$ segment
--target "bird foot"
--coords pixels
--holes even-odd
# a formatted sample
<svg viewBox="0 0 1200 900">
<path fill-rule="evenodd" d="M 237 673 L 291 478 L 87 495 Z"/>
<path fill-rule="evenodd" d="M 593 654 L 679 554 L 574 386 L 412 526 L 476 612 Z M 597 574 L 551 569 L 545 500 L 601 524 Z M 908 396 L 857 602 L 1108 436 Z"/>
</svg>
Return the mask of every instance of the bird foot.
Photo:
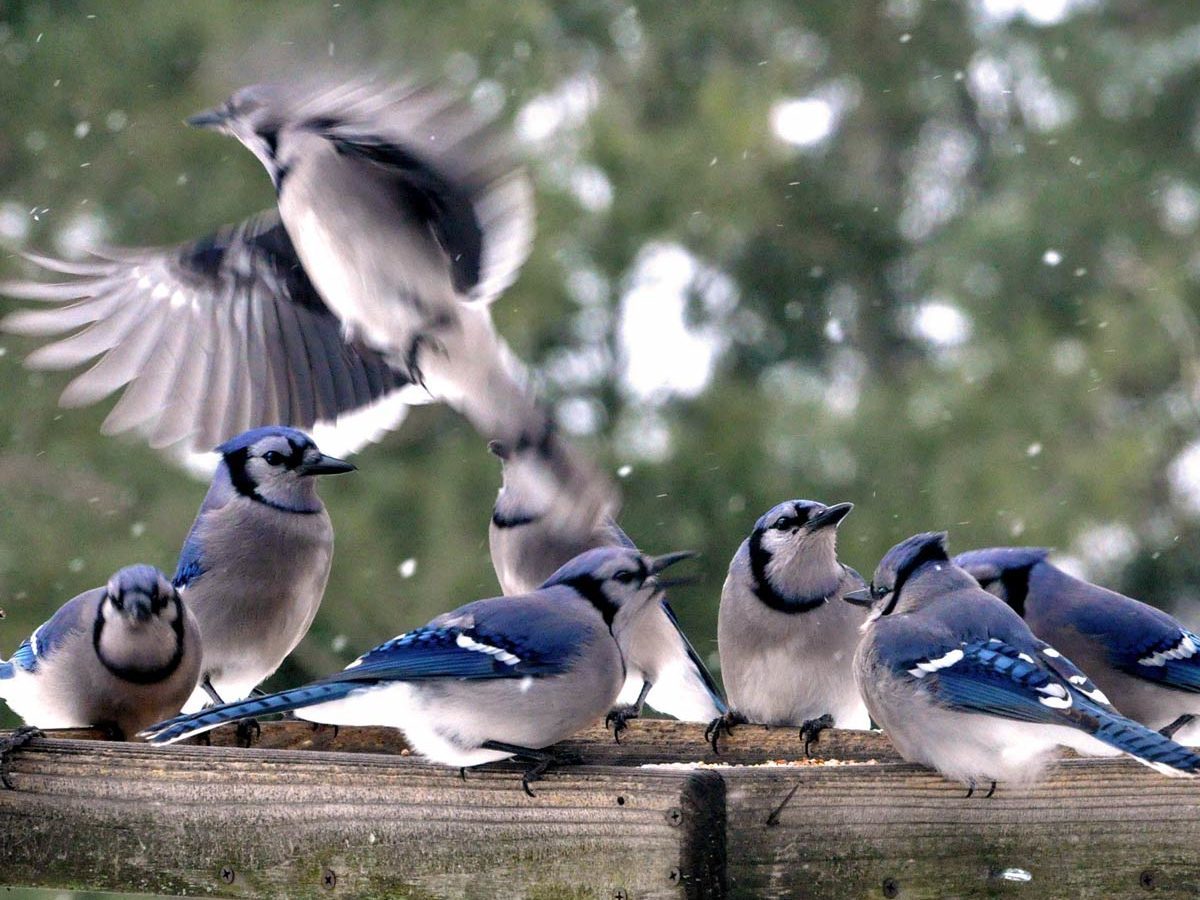
<svg viewBox="0 0 1200 900">
<path fill-rule="evenodd" d="M 538 780 L 552 767 L 578 765 L 582 763 L 582 757 L 574 751 L 564 751 L 556 754 L 547 750 L 531 748 L 497 741 L 487 740 L 480 745 L 482 749 L 496 750 L 508 753 L 518 760 L 531 763 L 522 776 L 522 787 L 529 797 L 535 796 L 530 787 L 531 783 Z"/>
<path fill-rule="evenodd" d="M 238 747 L 249 748 L 261 735 L 261 727 L 257 720 L 253 718 L 240 720 L 237 724 L 235 734 Z"/>
<path fill-rule="evenodd" d="M 115 722 L 103 722 L 96 723 L 93 727 L 104 735 L 104 740 L 122 742 L 126 740 L 124 732 Z"/>
<path fill-rule="evenodd" d="M 311 730 L 315 733 L 321 733 L 328 729 L 332 729 L 333 732 L 332 737 L 335 741 L 339 734 L 339 726 L 335 724 L 331 724 L 316 722 L 311 722 Z"/>
<path fill-rule="evenodd" d="M 993 797 L 995 793 L 997 785 L 997 781 L 990 781 L 990 787 L 982 799 L 989 799 Z M 972 797 L 976 789 L 976 785 L 973 781 L 969 783 L 967 792 L 964 799 L 968 799 Z"/>
<path fill-rule="evenodd" d="M 1160 729 L 1159 733 L 1165 737 L 1173 739 L 1175 734 L 1182 728 L 1196 719 L 1196 715 L 1192 714 L 1185 714 L 1180 716 L 1174 721 Z"/>
<path fill-rule="evenodd" d="M 831 714 L 826 713 L 814 719 L 807 720 L 801 724 L 799 735 L 804 742 L 804 752 L 806 757 L 811 757 L 810 748 L 811 744 L 819 742 L 820 733 L 824 730 L 833 727 L 834 720 Z"/>
<path fill-rule="evenodd" d="M 640 710 L 635 706 L 629 705 L 614 707 L 605 717 L 605 726 L 612 729 L 615 742 L 620 744 L 620 734 L 628 728 L 628 722 L 640 717 Z"/>
<path fill-rule="evenodd" d="M 734 727 L 741 724 L 748 724 L 748 718 L 732 709 L 724 714 L 712 720 L 705 729 L 705 739 L 712 747 L 715 754 L 720 754 L 718 743 L 722 732 L 727 735 L 731 735 Z"/>
<path fill-rule="evenodd" d="M 43 732 L 38 728 L 30 726 L 24 726 L 13 731 L 10 735 L 0 738 L 0 782 L 6 790 L 14 789 L 9 777 L 8 768 L 8 756 L 11 752 L 20 748 L 33 739 L 42 736 Z"/>
</svg>

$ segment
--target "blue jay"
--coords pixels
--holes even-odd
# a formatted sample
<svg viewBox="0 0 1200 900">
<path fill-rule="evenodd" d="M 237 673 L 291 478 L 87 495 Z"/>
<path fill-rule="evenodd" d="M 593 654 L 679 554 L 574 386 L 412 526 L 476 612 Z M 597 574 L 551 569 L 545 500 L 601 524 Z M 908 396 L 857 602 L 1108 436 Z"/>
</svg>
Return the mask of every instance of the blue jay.
<svg viewBox="0 0 1200 900">
<path fill-rule="evenodd" d="M 493 440 L 488 449 L 502 461 L 503 482 L 494 507 L 489 535 L 492 562 L 503 592 L 512 596 L 531 592 L 567 561 L 586 550 L 599 547 L 637 548 L 611 516 L 604 514 L 575 528 L 550 521 L 546 515 L 546 504 L 551 501 L 537 467 L 538 459 L 526 448 L 510 448 Z M 641 629 L 631 639 L 625 655 L 627 678 L 616 707 L 607 719 L 618 739 L 628 720 L 640 715 L 643 703 L 683 721 L 708 722 L 728 710 L 711 675 L 679 626 L 671 606 L 664 598 L 659 607 L 643 617 Z"/>
<path fill-rule="evenodd" d="M 19 646 L 9 661 L 0 661 L 0 696 L 27 724 L 35 728 L 102 727 L 121 740 L 163 717 L 177 714 L 195 686 L 201 665 L 201 637 L 197 622 L 165 575 L 149 565 L 135 565 L 117 571 L 104 587 L 89 590 L 71 599 Z"/>
<path fill-rule="evenodd" d="M 77 276 L 64 284 L 14 283 L 0 289 L 13 297 L 54 302 L 55 309 L 16 312 L 3 322 L 8 331 L 51 336 L 89 327 L 34 351 L 27 363 L 38 368 L 65 369 L 102 357 L 65 389 L 63 405 L 86 405 L 128 385 L 104 424 L 109 432 L 140 428 L 157 447 L 183 444 L 202 451 L 247 428 L 278 422 L 306 429 L 368 406 L 395 425 L 397 399 L 418 402 L 431 396 L 457 407 L 485 437 L 535 447 L 547 480 L 568 485 L 551 508 L 557 520 L 585 519 L 615 499 L 611 484 L 557 436 L 506 345 L 493 331 L 489 304 L 514 280 L 528 253 L 534 225 L 529 182 L 510 159 L 507 143 L 462 105 L 427 87 L 360 80 L 347 83 L 267 84 L 243 88 L 218 107 L 190 118 L 187 123 L 235 137 L 262 162 L 276 190 L 277 207 L 197 242 L 173 248 L 111 252 L 82 265 L 34 257 L 44 268 Z"/>
<path fill-rule="evenodd" d="M 545 749 L 603 716 L 612 707 L 625 677 L 622 654 L 647 608 L 652 608 L 661 589 L 656 575 L 689 553 L 650 558 L 628 548 L 599 548 L 580 555 L 561 567 L 539 590 L 519 596 L 484 599 L 462 606 L 367 652 L 341 672 L 299 688 L 216 707 L 155 725 L 145 733 L 152 743 L 172 743 L 246 716 L 293 710 L 301 718 L 325 724 L 389 726 L 402 729 L 411 748 L 436 763 L 464 768 L 514 756 L 533 764 L 524 777 L 525 789 L 557 759 Z"/>
<path fill-rule="evenodd" d="M 807 500 L 788 500 L 773 507 L 760 518 L 731 561 L 722 592 L 718 620 L 718 639 L 722 676 L 733 712 L 710 725 L 709 736 L 715 748 L 719 733 L 741 722 L 801 726 L 806 751 L 822 729 L 835 724 L 843 728 L 869 729 L 869 717 L 854 680 L 852 664 L 866 612 L 840 601 L 843 593 L 863 587 L 862 576 L 836 559 L 837 528 L 854 504 L 840 503 L 830 506 Z"/>
<path fill-rule="evenodd" d="M 222 457 L 207 494 L 183 546 L 174 580 L 199 624 L 205 650 L 200 684 L 185 709 L 199 709 L 207 698 L 217 703 L 242 698 L 273 672 L 306 634 L 322 600 L 332 561 L 334 529 L 316 488 L 316 476 L 353 471 L 354 465 L 323 454 L 306 434 L 291 428 L 275 426 L 249 430 L 216 448 Z"/>
<path fill-rule="evenodd" d="M 1200 638 L 1167 613 L 1123 595 L 1072 577 L 1047 561 L 1048 550 L 1037 548 L 990 548 L 956 555 L 955 564 L 969 572 L 984 588 L 1012 606 L 1039 638 L 1046 640 L 1083 667 L 1121 713 L 1171 737 L 1200 714 Z M 1188 728 L 1180 742 L 1192 745 L 1200 738 L 1196 728 Z"/>
<path fill-rule="evenodd" d="M 991 782 L 990 797 L 997 781 L 1030 781 L 1038 776 L 1059 744 L 1089 755 L 1116 755 L 1122 752 L 1165 774 L 1195 773 L 1200 767 L 1200 756 L 1118 713 L 1095 684 L 1053 646 L 1036 638 L 1019 616 L 948 559 L 945 532 L 918 534 L 894 546 L 877 566 L 870 588 L 846 594 L 844 600 L 871 608 L 864 635 L 855 658 L 855 671 L 868 709 L 905 759 L 926 765 L 969 786 L 968 797 L 978 783 Z"/>
</svg>

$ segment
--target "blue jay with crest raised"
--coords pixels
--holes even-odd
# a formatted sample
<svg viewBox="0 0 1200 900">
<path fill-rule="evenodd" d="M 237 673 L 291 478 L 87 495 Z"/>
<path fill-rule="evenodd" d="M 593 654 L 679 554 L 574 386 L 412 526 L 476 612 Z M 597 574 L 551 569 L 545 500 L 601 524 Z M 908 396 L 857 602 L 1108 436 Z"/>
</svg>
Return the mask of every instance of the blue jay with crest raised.
<svg viewBox="0 0 1200 900">
<path fill-rule="evenodd" d="M 520 596 L 484 599 L 462 606 L 367 652 L 341 672 L 302 687 L 219 706 L 155 725 L 144 734 L 153 743 L 170 743 L 206 731 L 226 722 L 266 713 L 290 711 L 309 721 L 338 725 L 381 725 L 402 729 L 411 748 L 432 761 L 450 766 L 467 767 L 514 757 L 531 764 L 524 778 L 525 788 L 559 758 L 545 749 L 599 719 L 611 708 L 625 680 L 623 654 L 641 616 L 654 607 L 661 592 L 658 576 L 666 567 L 692 554 L 678 553 L 653 558 L 627 548 L 600 548 L 583 553 L 563 566 L 537 590 Z"/>
<path fill-rule="evenodd" d="M 8 661 L 0 661 L 0 696 L 32 729 L 98 726 L 118 738 L 129 738 L 151 723 L 178 713 L 195 686 L 201 663 L 201 637 L 197 622 L 165 575 L 149 565 L 134 565 L 119 570 L 105 586 L 89 590 L 70 600 L 23 642 Z"/>
<path fill-rule="evenodd" d="M 1200 743 L 1200 728 L 1192 723 L 1200 711 L 1200 638 L 1175 618 L 1155 607 L 1067 574 L 1048 560 L 1049 551 L 1041 548 L 989 548 L 956 555 L 954 563 L 969 572 L 983 588 L 1003 600 L 1020 615 L 1038 637 L 1049 642 L 1082 667 L 1123 714 L 1185 744 Z"/>
<path fill-rule="evenodd" d="M 174 580 L 198 622 L 204 646 L 204 659 L 199 686 L 186 708 L 193 711 L 205 703 L 241 699 L 272 673 L 306 634 L 319 608 L 331 567 L 334 535 L 330 518 L 316 490 L 318 476 L 353 471 L 352 464 L 324 455 L 307 435 L 290 427 L 274 426 L 249 430 L 216 448 L 222 459 L 182 549 Z"/>
<path fill-rule="evenodd" d="M 948 558 L 945 532 L 918 534 L 894 546 L 879 563 L 869 588 L 847 594 L 844 600 L 869 607 L 869 616 L 854 667 L 867 708 L 905 759 L 935 768 L 945 776 L 969 785 L 968 796 L 978 784 L 991 782 L 990 796 L 997 782 L 1027 782 L 1039 776 L 1060 744 L 1086 755 L 1126 755 L 1165 774 L 1195 774 L 1200 768 L 1200 755 L 1121 715 L 1097 686 L 1055 647 L 1036 637 L 1020 617 Z"/>
</svg>

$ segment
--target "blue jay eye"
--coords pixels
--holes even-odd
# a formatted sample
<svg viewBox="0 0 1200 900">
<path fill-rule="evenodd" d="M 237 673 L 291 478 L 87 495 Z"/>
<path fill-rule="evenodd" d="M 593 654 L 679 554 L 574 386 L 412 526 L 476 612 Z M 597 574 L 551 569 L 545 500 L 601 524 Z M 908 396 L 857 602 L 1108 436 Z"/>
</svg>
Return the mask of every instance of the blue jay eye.
<svg viewBox="0 0 1200 900">
<path fill-rule="evenodd" d="M 630 583 L 636 579 L 637 573 L 633 571 L 626 570 L 616 573 L 613 577 L 618 581 L 622 583 Z"/>
<path fill-rule="evenodd" d="M 798 524 L 798 520 L 794 517 L 785 517 L 776 521 L 771 527 L 775 529 L 783 531 L 792 529 Z"/>
<path fill-rule="evenodd" d="M 872 586 L 872 593 L 877 599 L 881 599 L 892 592 L 892 588 L 883 586 Z"/>
<path fill-rule="evenodd" d="M 270 465 L 275 466 L 283 464 L 286 458 L 282 453 L 272 450 L 264 454 L 263 459 Z"/>
</svg>

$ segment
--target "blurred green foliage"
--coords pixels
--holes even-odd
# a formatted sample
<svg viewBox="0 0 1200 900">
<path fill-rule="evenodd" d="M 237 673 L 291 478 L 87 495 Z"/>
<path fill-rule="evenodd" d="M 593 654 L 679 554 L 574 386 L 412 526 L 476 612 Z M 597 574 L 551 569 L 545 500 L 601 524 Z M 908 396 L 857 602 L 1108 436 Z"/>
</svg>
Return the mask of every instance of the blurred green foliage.
<svg viewBox="0 0 1200 900">
<path fill-rule="evenodd" d="M 727 561 L 763 509 L 789 496 L 859 504 L 842 529 L 843 559 L 867 573 L 891 543 L 918 530 L 949 528 L 954 548 L 1021 542 L 1055 546 L 1085 572 L 1200 623 L 1197 608 L 1200 456 L 1185 456 L 1197 436 L 1200 182 L 1200 15 L 1189 0 L 1036 3 L 1001 0 L 696 4 L 569 2 L 114 3 L 0 2 L 0 277 L 28 275 L 17 249 L 71 250 L 90 237 L 115 243 L 162 244 L 194 238 L 273 203 L 270 183 L 253 157 L 231 141 L 185 129 L 179 122 L 243 83 L 323 66 L 442 76 L 519 125 L 539 196 L 539 239 L 519 281 L 494 308 L 501 333 L 542 374 L 545 393 L 591 432 L 578 440 L 613 469 L 628 465 L 622 523 L 649 551 L 698 548 L 703 580 L 674 599 L 684 626 L 715 663 L 716 607 Z M 0 649 L 7 653 L 62 602 L 136 560 L 170 570 L 205 487 L 132 438 L 101 437 L 102 409 L 59 411 L 55 401 L 68 376 L 30 373 L 19 364 L 32 342 L 1 338 L 0 374 Z M 485 538 L 499 470 L 475 434 L 448 409 L 424 408 L 357 459 L 361 472 L 323 486 L 338 536 L 330 588 L 311 634 L 274 680 L 281 685 L 346 664 L 357 652 L 461 602 L 497 592 Z M 687 261 L 686 323 L 720 352 L 699 393 L 638 393 L 623 378 L 622 320 L 658 249 Z M 664 332 L 661 353 L 673 361 L 680 350 Z M 417 560 L 412 578 L 397 574 L 403 560 Z"/>
</svg>

